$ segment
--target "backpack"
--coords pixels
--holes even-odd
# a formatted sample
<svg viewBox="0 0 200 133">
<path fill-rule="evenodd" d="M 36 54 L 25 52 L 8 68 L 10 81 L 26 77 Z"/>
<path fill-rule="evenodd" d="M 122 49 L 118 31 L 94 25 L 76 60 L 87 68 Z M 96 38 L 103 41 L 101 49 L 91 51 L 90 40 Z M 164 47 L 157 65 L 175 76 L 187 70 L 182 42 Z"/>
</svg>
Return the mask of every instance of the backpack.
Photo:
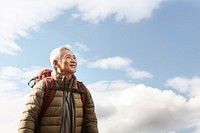
<svg viewBox="0 0 200 133">
<path fill-rule="evenodd" d="M 39 119 L 41 118 L 46 111 L 54 97 L 56 91 L 55 88 L 55 82 L 51 75 L 52 70 L 48 69 L 45 69 L 43 70 L 37 74 L 37 76 L 33 78 L 28 82 L 28 87 L 29 85 L 32 89 L 34 87 L 36 83 L 43 79 L 45 80 L 45 89 L 43 103 L 40 114 L 39 115 Z M 85 97 L 85 93 L 87 90 L 87 89 L 83 83 L 79 81 L 77 81 L 77 85 L 78 89 L 72 89 L 70 90 L 74 93 L 80 93 L 81 95 L 81 99 L 83 104 L 82 104 L 83 106 L 82 107 L 84 112 Z"/>
</svg>

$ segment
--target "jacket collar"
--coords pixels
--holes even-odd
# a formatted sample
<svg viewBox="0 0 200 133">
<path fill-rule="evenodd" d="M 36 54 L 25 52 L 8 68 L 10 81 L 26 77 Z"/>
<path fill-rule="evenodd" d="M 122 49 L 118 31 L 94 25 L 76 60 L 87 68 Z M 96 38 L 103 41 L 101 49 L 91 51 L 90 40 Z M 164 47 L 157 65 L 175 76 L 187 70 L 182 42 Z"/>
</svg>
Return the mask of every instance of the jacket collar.
<svg viewBox="0 0 200 133">
<path fill-rule="evenodd" d="M 51 76 L 52 74 L 53 79 L 55 80 L 57 84 L 55 85 L 58 85 L 60 87 L 75 88 L 77 88 L 77 80 L 75 75 L 71 75 L 73 76 L 69 79 L 66 78 L 68 77 L 61 75 L 54 70 L 53 69 Z"/>
</svg>

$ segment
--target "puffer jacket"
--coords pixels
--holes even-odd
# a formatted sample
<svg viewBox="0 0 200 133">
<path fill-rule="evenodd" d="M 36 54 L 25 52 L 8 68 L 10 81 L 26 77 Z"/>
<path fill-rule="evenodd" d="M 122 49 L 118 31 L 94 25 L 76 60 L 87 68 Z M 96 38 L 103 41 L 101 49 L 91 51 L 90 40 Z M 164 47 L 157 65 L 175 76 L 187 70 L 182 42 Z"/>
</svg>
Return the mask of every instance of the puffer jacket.
<svg viewBox="0 0 200 133">
<path fill-rule="evenodd" d="M 98 133 L 97 120 L 95 112 L 93 100 L 89 90 L 87 90 L 86 93 L 84 108 L 85 108 L 84 115 L 83 112 L 81 96 L 79 93 L 72 93 L 72 94 L 73 108 L 74 106 L 73 113 L 74 115 L 72 121 L 72 133 Z M 45 84 L 44 80 L 40 80 L 34 87 L 30 95 L 23 111 L 18 130 L 18 133 L 34 133 L 36 123 L 38 122 L 38 117 L 40 113 L 43 101 L 44 94 Z M 59 133 L 61 132 L 62 124 L 62 116 L 64 108 L 67 104 L 63 103 L 63 98 L 66 98 L 65 95 L 64 91 L 57 90 L 53 99 L 49 106 L 44 114 L 41 119 L 40 129 L 40 133 Z M 64 78 L 58 75 L 54 75 L 53 77 L 57 86 L 62 86 L 66 83 L 63 79 L 67 80 Z M 75 79 L 75 88 L 77 88 L 77 82 Z"/>
</svg>

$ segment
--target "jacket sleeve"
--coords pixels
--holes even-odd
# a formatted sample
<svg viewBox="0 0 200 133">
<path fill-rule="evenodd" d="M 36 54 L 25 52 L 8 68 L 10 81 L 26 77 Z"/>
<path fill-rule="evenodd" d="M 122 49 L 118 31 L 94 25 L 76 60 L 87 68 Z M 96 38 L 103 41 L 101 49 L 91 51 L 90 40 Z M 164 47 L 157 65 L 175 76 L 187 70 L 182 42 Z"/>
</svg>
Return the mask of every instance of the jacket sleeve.
<svg viewBox="0 0 200 133">
<path fill-rule="evenodd" d="M 83 124 L 84 133 L 98 133 L 98 126 L 97 119 L 95 111 L 95 107 L 94 104 L 93 99 L 90 92 L 88 91 L 90 90 L 87 90 L 86 97 L 85 105 L 84 118 L 84 126 Z"/>
<path fill-rule="evenodd" d="M 19 125 L 18 129 L 18 133 L 34 133 L 36 122 L 37 124 L 39 114 L 42 106 L 44 93 L 44 85 L 41 80 L 41 82 L 39 82 L 35 85 L 30 94 L 28 100 L 25 105 Z"/>
</svg>

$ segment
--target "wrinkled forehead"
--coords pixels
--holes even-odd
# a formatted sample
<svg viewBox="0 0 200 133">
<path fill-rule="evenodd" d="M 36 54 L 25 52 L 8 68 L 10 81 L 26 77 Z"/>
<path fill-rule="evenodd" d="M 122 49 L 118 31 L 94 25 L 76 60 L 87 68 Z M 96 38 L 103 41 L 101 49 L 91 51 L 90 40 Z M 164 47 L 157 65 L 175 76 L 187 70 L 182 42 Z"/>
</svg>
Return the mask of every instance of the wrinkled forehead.
<svg viewBox="0 0 200 133">
<path fill-rule="evenodd" d="M 62 57 L 66 55 L 70 55 L 74 56 L 73 52 L 69 49 L 61 49 L 60 52 L 61 57 Z"/>
</svg>

